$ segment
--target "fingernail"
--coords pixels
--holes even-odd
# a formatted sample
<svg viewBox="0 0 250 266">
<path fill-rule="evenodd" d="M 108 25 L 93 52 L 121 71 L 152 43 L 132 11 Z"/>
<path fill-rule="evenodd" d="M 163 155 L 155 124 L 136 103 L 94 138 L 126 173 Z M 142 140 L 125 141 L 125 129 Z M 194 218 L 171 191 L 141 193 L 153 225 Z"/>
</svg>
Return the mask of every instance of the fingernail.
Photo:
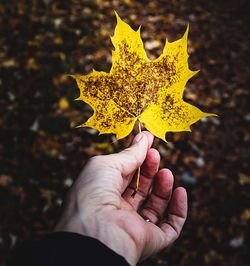
<svg viewBox="0 0 250 266">
<path fill-rule="evenodd" d="M 143 133 L 140 133 L 134 138 L 133 143 L 133 144 L 138 143 L 142 140 L 143 136 Z"/>
</svg>

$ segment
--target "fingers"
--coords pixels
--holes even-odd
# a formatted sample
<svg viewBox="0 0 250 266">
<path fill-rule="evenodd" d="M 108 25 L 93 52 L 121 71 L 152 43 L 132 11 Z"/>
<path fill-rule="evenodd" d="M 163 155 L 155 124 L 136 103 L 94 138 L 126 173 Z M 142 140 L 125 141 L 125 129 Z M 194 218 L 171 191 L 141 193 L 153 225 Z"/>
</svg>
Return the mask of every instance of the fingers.
<svg viewBox="0 0 250 266">
<path fill-rule="evenodd" d="M 167 217 L 167 221 L 161 225 L 161 230 L 165 233 L 166 239 L 166 245 L 170 244 L 177 239 L 181 231 L 187 216 L 187 194 L 185 189 L 181 187 L 179 187 L 174 190 L 172 198 L 170 202 L 168 215 Z"/>
<path fill-rule="evenodd" d="M 145 160 L 141 167 L 141 173 L 140 178 L 139 189 L 135 197 L 131 197 L 132 193 L 133 193 L 136 186 L 136 177 L 125 191 L 123 195 L 123 197 L 126 201 L 130 203 L 135 210 L 139 209 L 138 208 L 145 199 L 148 193 L 151 186 L 153 180 L 158 171 L 160 162 L 160 156 L 159 152 L 155 149 L 151 148 L 148 152 Z"/>
<path fill-rule="evenodd" d="M 178 238 L 187 216 L 187 196 L 186 191 L 183 187 L 179 187 L 174 190 L 171 199 L 169 203 L 169 211 L 167 216 L 167 220 L 159 227 L 152 223 L 146 223 L 147 228 L 148 238 L 146 247 L 144 251 L 143 257 L 146 258 L 151 255 L 157 253 L 171 244 Z"/>
<path fill-rule="evenodd" d="M 166 169 L 161 169 L 157 174 L 156 181 L 153 188 L 152 193 L 149 198 L 145 206 L 141 211 L 141 215 L 146 218 L 149 218 L 152 223 L 156 223 L 161 220 L 162 217 L 168 205 L 169 201 L 171 197 L 173 184 L 173 176 L 170 170 Z"/>
<path fill-rule="evenodd" d="M 154 138 L 152 134 L 147 131 L 143 131 L 137 135 L 136 136 L 131 146 L 121 152 L 116 154 L 108 155 L 109 160 L 109 164 L 113 166 L 115 168 L 121 173 L 123 177 L 131 174 L 139 168 L 142 164 L 146 157 L 147 153 L 151 146 Z"/>
</svg>

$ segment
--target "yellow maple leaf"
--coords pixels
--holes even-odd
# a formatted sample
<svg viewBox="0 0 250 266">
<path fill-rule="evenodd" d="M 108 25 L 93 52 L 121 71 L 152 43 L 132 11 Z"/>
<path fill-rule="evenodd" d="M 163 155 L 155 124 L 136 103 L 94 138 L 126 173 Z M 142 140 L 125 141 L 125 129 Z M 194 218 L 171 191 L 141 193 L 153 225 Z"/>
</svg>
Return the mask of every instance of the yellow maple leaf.
<svg viewBox="0 0 250 266">
<path fill-rule="evenodd" d="M 80 97 L 76 100 L 81 100 L 93 107 L 94 113 L 83 126 L 91 127 L 97 129 L 100 134 L 109 133 L 116 134 L 117 139 L 125 138 L 133 129 L 135 123 L 138 119 L 151 133 L 165 141 L 165 136 L 166 132 L 191 131 L 189 126 L 204 117 L 211 116 L 215 114 L 206 113 L 187 103 L 183 99 L 184 88 L 188 80 L 199 71 L 191 71 L 188 66 L 187 40 L 188 32 L 188 27 L 182 38 L 176 41 L 171 43 L 167 41 L 161 55 L 156 60 L 150 60 L 145 52 L 139 29 L 135 31 L 116 14 L 117 23 L 113 37 L 110 37 L 115 48 L 112 52 L 112 65 L 110 73 L 94 71 L 87 75 L 71 75 L 75 79 L 80 90 Z"/>
</svg>

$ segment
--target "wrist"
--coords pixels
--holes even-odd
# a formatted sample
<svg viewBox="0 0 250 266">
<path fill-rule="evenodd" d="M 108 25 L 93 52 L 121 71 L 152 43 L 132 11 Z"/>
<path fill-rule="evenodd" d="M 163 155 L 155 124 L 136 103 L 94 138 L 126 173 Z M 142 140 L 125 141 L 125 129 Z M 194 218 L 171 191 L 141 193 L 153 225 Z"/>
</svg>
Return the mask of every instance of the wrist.
<svg viewBox="0 0 250 266">
<path fill-rule="evenodd" d="M 94 238 L 98 240 L 122 257 L 132 266 L 137 264 L 140 256 L 135 242 L 129 234 L 121 227 L 117 223 L 112 221 L 112 215 L 100 213 L 102 214 L 91 213 L 93 214 L 86 217 L 81 217 L 77 214 L 70 215 L 70 219 L 62 218 L 56 226 L 54 230 L 56 232 L 60 231 L 77 233 L 86 236 Z M 104 217 L 108 217 L 105 220 Z"/>
</svg>

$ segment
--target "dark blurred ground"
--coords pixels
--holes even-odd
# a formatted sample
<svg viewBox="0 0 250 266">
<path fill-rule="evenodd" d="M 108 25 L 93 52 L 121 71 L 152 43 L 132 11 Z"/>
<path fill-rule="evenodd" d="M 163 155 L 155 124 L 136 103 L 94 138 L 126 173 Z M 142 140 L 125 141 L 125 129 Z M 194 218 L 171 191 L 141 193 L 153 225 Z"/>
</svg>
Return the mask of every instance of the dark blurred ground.
<svg viewBox="0 0 250 266">
<path fill-rule="evenodd" d="M 72 100 L 78 96 L 78 89 L 73 81 L 62 75 L 66 73 L 88 73 L 92 68 L 109 71 L 112 47 L 109 36 L 113 34 L 115 23 L 114 9 L 128 22 L 135 27 L 143 24 L 142 35 L 147 50 L 151 58 L 157 57 L 161 52 L 166 35 L 172 41 L 182 36 L 188 22 L 190 24 L 189 47 L 191 69 L 201 69 L 200 73 L 188 83 L 185 95 L 187 101 L 198 106 L 204 111 L 217 113 L 221 118 L 209 118 L 194 125 L 192 133 L 168 134 L 169 145 L 156 139 L 155 144 L 162 156 L 162 166 L 166 166 L 175 172 L 176 184 L 183 184 L 189 192 L 189 216 L 182 235 L 173 247 L 144 263 L 143 265 L 194 266 L 200 265 L 241 266 L 250 265 L 248 257 L 250 250 L 249 236 L 250 206 L 250 175 L 249 166 L 250 152 L 249 69 L 249 12 L 248 1 L 209 1 L 205 0 L 157 1 L 101 1 L 76 1 L 33 0 L 28 1 L 0 1 L 0 139 L 0 265 L 4 265 L 5 258 L 15 243 L 28 238 L 36 238 L 50 231 L 57 217 L 64 193 L 79 173 L 86 161 L 90 156 L 118 151 L 127 146 L 131 140 L 132 136 L 113 144 L 113 136 L 98 136 L 95 131 L 88 129 L 73 129 L 74 126 L 86 120 L 91 114 L 91 110 L 85 105 Z"/>
</svg>

